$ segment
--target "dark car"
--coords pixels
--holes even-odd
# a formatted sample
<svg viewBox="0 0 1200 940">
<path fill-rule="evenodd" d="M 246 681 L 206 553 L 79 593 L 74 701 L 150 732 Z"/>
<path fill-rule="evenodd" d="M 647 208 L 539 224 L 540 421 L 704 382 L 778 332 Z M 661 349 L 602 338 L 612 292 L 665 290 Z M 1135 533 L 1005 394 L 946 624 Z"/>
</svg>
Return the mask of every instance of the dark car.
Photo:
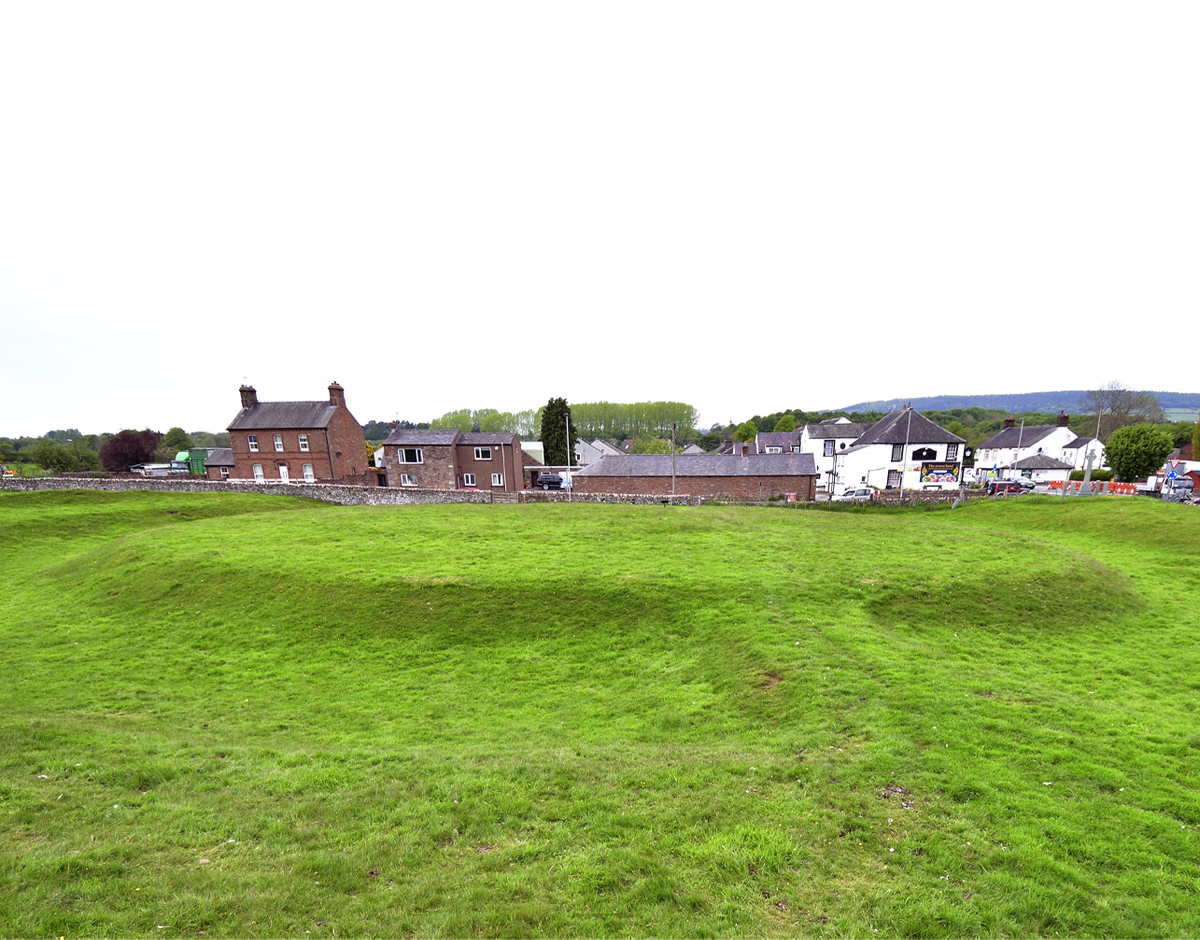
<svg viewBox="0 0 1200 940">
<path fill-rule="evenodd" d="M 563 487 L 563 479 L 558 473 L 539 473 L 537 480 L 536 485 L 544 490 L 552 490 L 550 489 L 561 490 Z"/>
<path fill-rule="evenodd" d="M 1019 495 L 1026 491 L 1018 480 L 989 480 L 986 485 L 986 491 L 989 496 L 996 496 Z"/>
</svg>

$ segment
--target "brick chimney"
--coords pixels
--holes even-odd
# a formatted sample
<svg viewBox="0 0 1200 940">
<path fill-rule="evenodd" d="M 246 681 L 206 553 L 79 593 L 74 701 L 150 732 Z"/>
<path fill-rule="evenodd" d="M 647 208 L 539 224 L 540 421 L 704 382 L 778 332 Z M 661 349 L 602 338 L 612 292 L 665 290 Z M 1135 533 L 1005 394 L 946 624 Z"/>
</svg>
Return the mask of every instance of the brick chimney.
<svg viewBox="0 0 1200 940">
<path fill-rule="evenodd" d="M 1008 415 L 1004 420 L 1003 429 L 1009 429 L 1015 427 L 1016 423 L 1014 415 Z"/>
<path fill-rule="evenodd" d="M 257 404 L 257 395 L 254 387 L 247 385 L 242 385 L 239 390 L 241 398 L 241 403 L 243 410 Z"/>
<path fill-rule="evenodd" d="M 1060 409 L 1060 413 L 1056 419 L 1056 427 L 1067 427 L 1069 424 L 1069 418 Z"/>
<path fill-rule="evenodd" d="M 336 407 L 345 408 L 344 388 L 335 381 L 328 387 L 330 398 L 330 403 Z"/>
</svg>

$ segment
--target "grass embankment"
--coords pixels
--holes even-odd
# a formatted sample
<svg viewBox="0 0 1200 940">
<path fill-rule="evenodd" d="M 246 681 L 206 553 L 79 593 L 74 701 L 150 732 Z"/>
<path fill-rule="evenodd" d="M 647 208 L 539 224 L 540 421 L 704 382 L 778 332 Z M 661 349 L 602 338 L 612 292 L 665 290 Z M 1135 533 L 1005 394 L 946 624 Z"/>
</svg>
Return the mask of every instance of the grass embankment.
<svg viewBox="0 0 1200 940">
<path fill-rule="evenodd" d="M 940 512 L 799 513 L 779 510 L 546 505 L 347 509 L 273 497 L 75 492 L 0 495 L 0 665 L 0 925 L 4 935 L 253 936 L 411 935 L 1197 935 L 1200 806 L 1198 574 L 1200 513 L 1147 502 L 1014 500 Z"/>
</svg>

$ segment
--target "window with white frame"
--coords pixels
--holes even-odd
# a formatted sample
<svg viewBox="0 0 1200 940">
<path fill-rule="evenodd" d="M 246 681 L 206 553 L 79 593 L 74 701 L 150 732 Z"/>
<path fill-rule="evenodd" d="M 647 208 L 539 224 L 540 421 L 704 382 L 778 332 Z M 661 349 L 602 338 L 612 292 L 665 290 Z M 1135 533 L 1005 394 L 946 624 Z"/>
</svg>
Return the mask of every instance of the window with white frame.
<svg viewBox="0 0 1200 940">
<path fill-rule="evenodd" d="M 283 440 L 281 434 L 276 433 L 273 436 L 274 447 L 277 452 L 284 450 Z"/>
<path fill-rule="evenodd" d="M 782 453 L 782 447 L 778 446 L 765 446 L 765 454 L 778 454 Z"/>
<path fill-rule="evenodd" d="M 252 469 L 255 481 L 260 483 L 264 481 L 263 469 L 261 464 L 256 463 L 252 465 Z"/>
<path fill-rule="evenodd" d="M 903 444 L 893 444 L 891 459 L 894 462 L 903 460 Z"/>
<path fill-rule="evenodd" d="M 229 476 L 229 467 L 223 466 L 219 468 L 220 474 L 222 480 L 227 480 Z"/>
<path fill-rule="evenodd" d="M 247 437 L 249 451 L 254 452 L 259 452 L 257 436 L 253 434 L 249 434 Z"/>
<path fill-rule="evenodd" d="M 502 473 L 491 473 L 491 481 L 493 486 L 504 486 L 504 478 Z"/>
<path fill-rule="evenodd" d="M 475 460 L 491 460 L 491 447 L 476 447 L 474 450 Z"/>
<path fill-rule="evenodd" d="M 946 460 L 957 460 L 958 454 L 958 443 L 951 443 L 947 445 Z"/>
<path fill-rule="evenodd" d="M 408 463 L 418 464 L 423 463 L 423 453 L 421 449 L 411 448 L 397 448 L 397 454 L 398 462 L 403 464 Z"/>
<path fill-rule="evenodd" d="M 401 486 L 417 486 L 417 478 L 414 474 L 402 473 L 401 476 Z"/>
<path fill-rule="evenodd" d="M 835 453 L 835 441 L 832 439 L 826 439 L 824 442 L 823 456 L 833 456 Z"/>
<path fill-rule="evenodd" d="M 305 433 L 300 433 L 298 437 L 300 451 L 305 452 L 309 451 L 308 435 Z"/>
<path fill-rule="evenodd" d="M 472 473 L 463 473 L 463 486 L 472 486 L 472 487 L 476 485 L 476 476 Z"/>
<path fill-rule="evenodd" d="M 304 463 L 302 467 L 305 482 L 311 483 L 315 481 L 315 476 L 313 471 L 313 467 L 311 463 Z"/>
</svg>

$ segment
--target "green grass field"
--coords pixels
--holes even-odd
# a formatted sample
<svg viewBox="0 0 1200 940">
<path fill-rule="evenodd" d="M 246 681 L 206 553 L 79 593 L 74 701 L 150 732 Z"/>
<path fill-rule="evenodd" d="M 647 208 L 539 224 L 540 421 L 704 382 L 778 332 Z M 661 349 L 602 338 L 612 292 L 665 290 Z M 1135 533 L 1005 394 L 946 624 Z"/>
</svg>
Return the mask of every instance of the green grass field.
<svg viewBox="0 0 1200 940">
<path fill-rule="evenodd" d="M 341 508 L 271 496 L 0 492 L 0 731 L 0 932 L 5 936 L 1104 936 L 1193 937 L 1200 934 L 1200 565 L 1200 516 L 1194 508 L 1125 499 L 1065 502 L 1033 496 L 942 511 L 695 508 L 563 505 Z"/>
</svg>

